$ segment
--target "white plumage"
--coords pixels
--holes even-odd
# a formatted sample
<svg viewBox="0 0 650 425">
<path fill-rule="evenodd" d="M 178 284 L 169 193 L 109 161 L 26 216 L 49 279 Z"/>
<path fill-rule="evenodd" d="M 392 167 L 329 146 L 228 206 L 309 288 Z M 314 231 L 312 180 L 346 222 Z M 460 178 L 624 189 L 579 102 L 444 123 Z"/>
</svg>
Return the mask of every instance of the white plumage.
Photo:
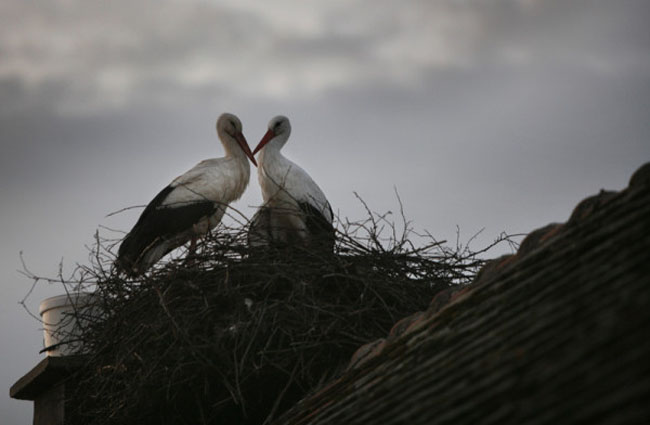
<svg viewBox="0 0 650 425">
<path fill-rule="evenodd" d="M 243 135 L 241 122 L 235 115 L 226 113 L 221 115 L 217 121 L 217 132 L 226 153 L 225 157 L 205 160 L 175 179 L 156 196 L 145 209 L 134 227 L 121 244 L 116 262 L 118 268 L 130 275 L 136 276 L 144 272 L 167 253 L 191 240 L 193 244 L 196 237 L 207 233 L 220 222 L 228 204 L 240 198 L 249 182 L 250 174 L 249 157 L 255 164 L 255 160 Z"/>
<path fill-rule="evenodd" d="M 253 155 L 261 150 L 258 159 L 258 177 L 264 201 L 264 205 L 252 220 L 249 236 L 249 243 L 254 246 L 270 244 L 312 246 L 317 245 L 331 251 L 334 243 L 333 215 L 330 205 L 321 189 L 303 169 L 282 155 L 281 150 L 291 134 L 291 126 L 287 117 L 277 116 L 269 122 L 268 131 L 255 149 Z"/>
</svg>

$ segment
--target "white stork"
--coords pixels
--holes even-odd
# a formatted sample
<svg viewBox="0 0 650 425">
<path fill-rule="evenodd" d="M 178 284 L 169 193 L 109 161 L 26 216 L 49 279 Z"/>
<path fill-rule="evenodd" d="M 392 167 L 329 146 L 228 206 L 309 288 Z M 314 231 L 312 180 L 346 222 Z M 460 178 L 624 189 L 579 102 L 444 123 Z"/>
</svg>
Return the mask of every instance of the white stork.
<svg viewBox="0 0 650 425">
<path fill-rule="evenodd" d="M 133 228 L 124 239 L 119 249 L 116 264 L 119 269 L 132 276 L 140 275 L 166 254 L 191 240 L 190 250 L 194 249 L 196 237 L 207 233 L 219 223 L 229 203 L 240 198 L 249 182 L 250 170 L 248 159 L 257 165 L 245 138 L 242 133 L 242 123 L 234 114 L 224 113 L 217 120 L 216 129 L 225 151 L 225 157 L 204 160 L 188 171 L 175 179 L 156 196 L 147 206 Z"/>
<path fill-rule="evenodd" d="M 290 136 L 291 126 L 288 117 L 276 116 L 269 122 L 267 131 L 253 152 L 253 156 L 259 151 L 258 177 L 264 202 L 263 207 L 257 212 L 252 221 L 248 236 L 250 246 L 259 246 L 271 244 L 289 246 L 296 245 L 306 247 L 321 248 L 331 252 L 334 244 L 333 212 L 323 192 L 310 176 L 300 167 L 282 155 L 281 150 Z"/>
</svg>

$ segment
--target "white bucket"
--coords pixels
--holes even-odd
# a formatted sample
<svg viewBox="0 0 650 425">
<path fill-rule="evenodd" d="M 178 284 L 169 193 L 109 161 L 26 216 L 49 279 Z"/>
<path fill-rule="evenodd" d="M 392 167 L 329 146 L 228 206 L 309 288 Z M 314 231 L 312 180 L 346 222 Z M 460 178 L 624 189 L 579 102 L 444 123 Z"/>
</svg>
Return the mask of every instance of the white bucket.
<svg viewBox="0 0 650 425">
<path fill-rule="evenodd" d="M 41 316 L 44 329 L 44 350 L 48 356 L 66 356 L 83 353 L 83 347 L 79 340 L 83 327 L 88 325 L 93 317 L 97 317 L 98 307 L 92 300 L 96 299 L 94 294 L 81 292 L 61 295 L 48 298 L 40 303 L 39 312 Z"/>
</svg>

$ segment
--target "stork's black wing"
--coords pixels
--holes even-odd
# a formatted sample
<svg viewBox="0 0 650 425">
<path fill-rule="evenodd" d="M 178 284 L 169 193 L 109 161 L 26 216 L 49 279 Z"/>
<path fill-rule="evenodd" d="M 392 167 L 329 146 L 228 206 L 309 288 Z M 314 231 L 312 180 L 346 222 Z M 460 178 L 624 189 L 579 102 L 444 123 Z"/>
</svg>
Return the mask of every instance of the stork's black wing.
<svg viewBox="0 0 650 425">
<path fill-rule="evenodd" d="M 159 240 L 170 240 L 187 231 L 202 218 L 213 214 L 218 207 L 216 203 L 204 200 L 179 204 L 162 205 L 174 187 L 167 186 L 149 203 L 139 218 L 136 224 L 123 241 L 118 251 L 117 264 L 126 271 L 133 268 L 146 250 Z M 176 247 L 171 246 L 169 250 Z"/>
<path fill-rule="evenodd" d="M 335 230 L 330 222 L 321 211 L 308 202 L 299 202 L 298 204 L 305 217 L 306 228 L 309 233 L 311 238 L 315 241 L 318 246 L 328 250 L 331 253 L 333 250 L 335 239 Z M 332 217 L 334 215 L 328 202 L 327 207 Z"/>
</svg>

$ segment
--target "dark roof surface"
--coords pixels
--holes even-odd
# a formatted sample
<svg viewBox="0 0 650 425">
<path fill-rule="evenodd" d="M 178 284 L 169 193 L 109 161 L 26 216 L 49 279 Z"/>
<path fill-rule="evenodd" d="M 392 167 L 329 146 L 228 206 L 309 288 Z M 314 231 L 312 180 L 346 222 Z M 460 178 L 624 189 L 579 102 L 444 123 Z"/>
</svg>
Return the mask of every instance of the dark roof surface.
<svg viewBox="0 0 650 425">
<path fill-rule="evenodd" d="M 487 264 L 472 285 L 461 290 L 451 289 L 436 296 L 429 309 L 402 320 L 393 329 L 388 337 L 360 348 L 343 376 L 301 402 L 276 422 L 280 424 L 424 424 L 526 423 L 530 424 L 583 423 L 650 423 L 650 164 L 646 164 L 634 174 L 627 189 L 620 192 L 602 192 L 581 202 L 566 223 L 549 225 L 531 233 L 522 244 L 517 254 L 502 257 Z"/>
</svg>

